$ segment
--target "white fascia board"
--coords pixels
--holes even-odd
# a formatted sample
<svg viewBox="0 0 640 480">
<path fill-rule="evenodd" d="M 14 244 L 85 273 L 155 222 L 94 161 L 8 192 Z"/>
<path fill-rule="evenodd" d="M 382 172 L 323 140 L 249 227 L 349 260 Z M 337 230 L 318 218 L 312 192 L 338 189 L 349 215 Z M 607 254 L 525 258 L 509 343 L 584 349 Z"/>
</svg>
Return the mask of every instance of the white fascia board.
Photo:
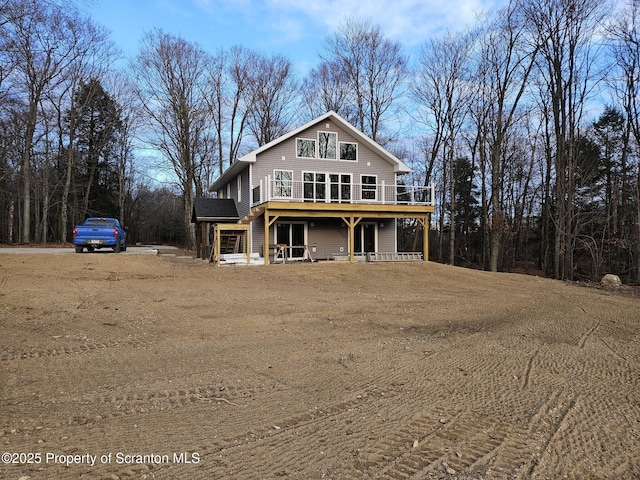
<svg viewBox="0 0 640 480">
<path fill-rule="evenodd" d="M 214 192 L 219 190 L 222 188 L 244 170 L 251 163 L 255 163 L 255 156 L 251 159 L 249 154 L 234 161 L 231 166 L 224 171 L 218 179 L 217 179 L 208 187 L 207 192 Z"/>
</svg>

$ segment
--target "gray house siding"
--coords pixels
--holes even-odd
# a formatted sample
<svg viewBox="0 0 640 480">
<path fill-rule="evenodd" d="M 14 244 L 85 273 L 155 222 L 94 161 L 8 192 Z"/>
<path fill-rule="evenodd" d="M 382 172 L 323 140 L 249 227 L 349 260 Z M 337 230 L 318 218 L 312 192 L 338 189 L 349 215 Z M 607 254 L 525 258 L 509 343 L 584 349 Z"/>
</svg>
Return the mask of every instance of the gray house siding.
<svg viewBox="0 0 640 480">
<path fill-rule="evenodd" d="M 316 252 L 311 252 L 315 259 L 323 259 L 330 258 L 333 253 L 348 251 L 348 230 L 340 219 L 324 219 L 320 218 L 310 221 L 309 232 L 309 244 L 310 248 L 315 247 Z"/>
<path fill-rule="evenodd" d="M 307 239 L 307 245 L 314 259 L 326 259 L 337 253 L 348 254 L 349 248 L 348 229 L 341 219 L 321 218 L 308 219 L 304 218 L 287 218 L 274 223 L 270 228 L 269 237 L 269 245 L 275 244 L 274 230 L 276 223 L 295 223 L 302 222 L 306 223 Z M 397 244 L 395 219 L 383 219 L 385 220 L 363 218 L 360 224 L 375 224 L 377 243 L 376 251 L 385 252 L 395 252 Z M 262 255 L 264 251 L 264 223 L 261 218 L 252 223 L 251 237 L 252 241 L 252 251 Z"/>
<path fill-rule="evenodd" d="M 251 222 L 251 252 L 261 254 L 259 255 L 264 255 L 264 222 L 261 216 L 258 220 Z"/>
<path fill-rule="evenodd" d="M 396 177 L 390 164 L 376 155 L 373 151 L 350 135 L 344 130 L 331 123 L 322 122 L 281 143 L 266 151 L 259 154 L 253 169 L 253 181 L 255 185 L 268 176 L 273 177 L 273 172 L 277 169 L 293 171 L 293 181 L 303 181 L 302 172 L 334 173 L 339 174 L 352 174 L 352 183 L 361 184 L 361 175 L 371 175 L 377 177 L 377 183 L 395 184 Z M 317 140 L 318 131 L 337 133 L 338 142 L 349 142 L 358 144 L 358 156 L 357 161 L 336 160 L 301 158 L 296 158 L 296 139 L 300 138 Z"/>
<path fill-rule="evenodd" d="M 252 202 L 250 184 L 250 165 L 248 165 L 240 174 L 225 185 L 224 188 L 217 192 L 218 198 L 230 198 L 235 200 L 239 217 L 242 218 L 249 214 Z M 238 195 L 238 177 L 241 181 L 241 186 L 240 195 Z"/>
</svg>

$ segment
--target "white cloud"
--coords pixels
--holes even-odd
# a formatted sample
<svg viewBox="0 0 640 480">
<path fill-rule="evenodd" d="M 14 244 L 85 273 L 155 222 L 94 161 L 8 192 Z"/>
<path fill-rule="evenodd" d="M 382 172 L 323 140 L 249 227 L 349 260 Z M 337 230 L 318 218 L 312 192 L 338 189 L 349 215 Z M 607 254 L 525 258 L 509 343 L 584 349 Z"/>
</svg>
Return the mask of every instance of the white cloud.
<svg viewBox="0 0 640 480">
<path fill-rule="evenodd" d="M 432 0 L 428 2 L 416 0 L 397 0 L 393 2 L 386 0 L 370 0 L 366 2 L 359 0 L 318 0 L 310 1 L 290 0 L 269 0 L 267 4 L 275 12 L 284 17 L 292 17 L 302 13 L 307 19 L 303 21 L 323 24 L 330 31 L 335 30 L 342 18 L 349 17 L 370 20 L 381 27 L 386 36 L 408 46 L 419 45 L 438 33 L 448 29 L 454 31 L 463 29 L 467 26 L 473 24 L 477 14 L 492 7 L 492 1 L 474 0 Z"/>
</svg>

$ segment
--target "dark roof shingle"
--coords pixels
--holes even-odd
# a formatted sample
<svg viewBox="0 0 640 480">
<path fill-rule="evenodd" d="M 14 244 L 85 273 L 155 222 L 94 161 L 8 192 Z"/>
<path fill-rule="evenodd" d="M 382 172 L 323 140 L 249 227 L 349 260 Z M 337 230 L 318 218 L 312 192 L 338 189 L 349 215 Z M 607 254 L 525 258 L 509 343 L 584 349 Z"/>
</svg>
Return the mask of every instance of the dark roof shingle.
<svg viewBox="0 0 640 480">
<path fill-rule="evenodd" d="M 229 199 L 195 198 L 194 203 L 191 223 L 202 222 L 210 222 L 214 223 L 219 222 L 239 221 L 239 217 L 236 206 L 235 200 Z"/>
</svg>

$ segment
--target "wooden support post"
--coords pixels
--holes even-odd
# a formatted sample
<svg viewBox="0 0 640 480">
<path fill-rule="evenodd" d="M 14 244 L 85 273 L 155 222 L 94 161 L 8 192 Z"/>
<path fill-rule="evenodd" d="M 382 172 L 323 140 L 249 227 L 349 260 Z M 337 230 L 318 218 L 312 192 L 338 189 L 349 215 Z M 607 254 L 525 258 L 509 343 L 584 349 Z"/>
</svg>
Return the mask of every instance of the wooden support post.
<svg viewBox="0 0 640 480">
<path fill-rule="evenodd" d="M 251 263 L 250 251 L 249 246 L 249 230 L 246 230 L 242 235 L 243 243 L 244 247 L 243 249 L 247 259 L 247 264 Z"/>
<path fill-rule="evenodd" d="M 423 226 L 423 257 L 424 261 L 429 261 L 429 214 L 425 218 Z"/>
<path fill-rule="evenodd" d="M 201 250 L 199 258 L 203 259 L 203 260 L 207 258 L 206 253 L 206 249 L 208 242 L 207 230 L 210 224 L 202 222 L 201 226 L 200 239 L 200 246 Z"/>
<path fill-rule="evenodd" d="M 355 263 L 355 255 L 354 251 L 355 247 L 355 234 L 354 236 L 355 229 L 354 218 L 352 215 L 349 219 L 349 259 L 350 263 Z"/>
<path fill-rule="evenodd" d="M 221 242 L 221 231 L 218 225 L 216 225 L 215 239 L 216 237 L 215 246 L 214 257 L 215 265 L 218 266 L 220 265 Z"/>
<path fill-rule="evenodd" d="M 363 217 L 354 217 L 353 215 L 349 217 L 341 217 L 342 219 L 349 228 L 349 259 L 350 263 L 355 263 L 355 226 L 361 221 Z"/>
<path fill-rule="evenodd" d="M 429 225 L 430 221 L 429 214 L 423 218 L 417 218 L 418 222 L 422 225 L 423 229 L 423 257 L 424 261 L 429 261 Z"/>
<path fill-rule="evenodd" d="M 264 230 L 265 228 L 264 241 L 264 247 L 263 249 L 265 257 L 264 263 L 267 265 L 269 264 L 269 234 L 270 226 L 274 224 L 277 219 L 279 218 L 279 214 L 275 214 L 271 219 L 271 215 L 268 209 L 265 209 L 264 215 L 265 221 Z"/>
</svg>

